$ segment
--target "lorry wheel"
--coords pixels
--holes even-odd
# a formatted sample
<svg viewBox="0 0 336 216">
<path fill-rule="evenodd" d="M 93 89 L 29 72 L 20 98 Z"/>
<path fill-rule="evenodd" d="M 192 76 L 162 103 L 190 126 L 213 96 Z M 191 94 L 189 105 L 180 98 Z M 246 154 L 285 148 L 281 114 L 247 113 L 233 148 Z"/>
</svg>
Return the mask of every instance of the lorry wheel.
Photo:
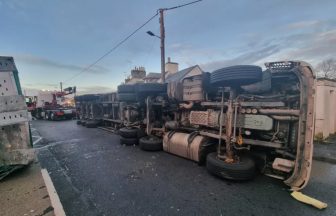
<svg viewBox="0 0 336 216">
<path fill-rule="evenodd" d="M 126 102 L 132 102 L 137 101 L 137 97 L 135 93 L 118 93 L 118 97 L 119 101 Z"/>
<path fill-rule="evenodd" d="M 86 125 L 87 128 L 96 128 L 97 126 L 98 125 L 94 122 L 87 122 Z"/>
<path fill-rule="evenodd" d="M 81 121 L 81 125 L 84 126 L 86 126 L 87 121 Z"/>
<path fill-rule="evenodd" d="M 249 180 L 253 178 L 255 174 L 255 164 L 254 160 L 249 157 L 244 156 L 240 157 L 240 161 L 232 163 L 228 163 L 222 160 L 217 157 L 217 152 L 213 152 L 213 153 L 208 154 L 207 158 L 206 167 L 209 173 L 224 179 L 243 181 L 245 180 Z"/>
<path fill-rule="evenodd" d="M 120 136 L 126 138 L 138 138 L 138 130 L 140 129 L 136 128 L 131 128 L 123 127 L 125 128 L 121 128 L 119 131 Z"/>
<path fill-rule="evenodd" d="M 77 120 L 76 123 L 78 125 L 82 124 L 81 123 L 81 120 Z"/>
<path fill-rule="evenodd" d="M 215 85 L 218 86 L 239 86 L 246 85 L 254 83 L 261 81 L 262 77 L 262 68 L 258 66 L 250 65 L 236 65 L 238 66 L 234 66 L 222 68 L 215 71 L 211 73 L 210 82 L 210 83 Z"/>
<path fill-rule="evenodd" d="M 128 146 L 133 145 L 137 145 L 138 143 L 138 139 L 136 138 L 128 138 L 120 137 L 120 144 L 124 145 L 123 144 Z"/>
<path fill-rule="evenodd" d="M 161 151 L 163 147 L 162 141 L 163 140 L 159 138 L 154 136 L 144 136 L 146 137 L 142 137 L 139 141 L 139 146 L 142 150 L 147 151 Z"/>
<path fill-rule="evenodd" d="M 135 85 L 131 84 L 122 84 L 124 85 L 120 85 L 116 88 L 118 89 L 118 93 L 131 93 L 135 92 Z"/>
</svg>

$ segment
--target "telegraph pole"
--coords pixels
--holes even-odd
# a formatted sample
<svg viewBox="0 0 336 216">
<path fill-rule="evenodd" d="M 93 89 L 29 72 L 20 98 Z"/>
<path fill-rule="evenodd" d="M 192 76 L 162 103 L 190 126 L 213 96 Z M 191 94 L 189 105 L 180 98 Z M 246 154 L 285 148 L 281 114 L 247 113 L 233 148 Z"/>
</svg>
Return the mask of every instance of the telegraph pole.
<svg viewBox="0 0 336 216">
<path fill-rule="evenodd" d="M 149 36 L 154 36 L 160 39 L 161 57 L 161 77 L 162 83 L 165 83 L 165 36 L 164 17 L 164 11 L 172 10 L 196 3 L 201 1 L 203 0 L 195 0 L 195 1 L 173 7 L 167 8 L 161 8 L 157 10 L 157 14 L 155 16 L 159 13 L 160 17 L 159 19 L 160 27 L 160 36 L 155 35 L 153 32 L 149 31 L 147 31 L 147 34 L 151 35 Z"/>
<path fill-rule="evenodd" d="M 159 9 L 160 17 L 160 37 L 161 45 L 160 43 L 161 53 L 161 77 L 162 83 L 165 83 L 165 37 L 164 20 L 164 9 Z"/>
</svg>

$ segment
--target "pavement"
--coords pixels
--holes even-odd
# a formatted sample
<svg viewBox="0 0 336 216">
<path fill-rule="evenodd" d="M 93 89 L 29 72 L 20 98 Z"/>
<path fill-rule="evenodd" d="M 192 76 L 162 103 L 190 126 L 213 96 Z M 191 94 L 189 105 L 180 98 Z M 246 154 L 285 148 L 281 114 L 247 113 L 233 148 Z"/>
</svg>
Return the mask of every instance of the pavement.
<svg viewBox="0 0 336 216">
<path fill-rule="evenodd" d="M 327 215 L 334 216 L 336 212 L 336 189 L 335 185 L 336 173 L 336 164 L 314 161 L 312 165 L 312 176 L 306 188 L 302 190 L 303 193 L 330 204 L 326 210 L 319 210 L 299 202 L 291 198 L 288 188 L 282 181 L 264 176 L 260 174 L 252 181 L 238 183 L 219 179 L 209 174 L 203 166 L 199 166 L 194 162 L 163 152 L 143 152 L 136 146 L 123 146 L 119 144 L 119 136 L 100 129 L 91 129 L 78 125 L 73 121 L 58 121 L 54 122 L 37 120 L 32 123 L 35 133 L 34 137 L 38 140 L 34 146 L 38 151 L 38 157 L 42 167 L 47 169 L 55 187 L 66 214 L 71 215 L 192 215 L 248 215 L 252 216 L 261 215 Z"/>
<path fill-rule="evenodd" d="M 22 216 L 53 216 L 54 212 L 45 183 L 41 174 L 41 169 L 38 163 L 34 163 L 29 166 L 22 169 L 16 171 L 9 176 L 3 179 L 0 183 L 0 215 L 5 216 L 21 215 Z"/>
<path fill-rule="evenodd" d="M 315 141 L 314 144 L 314 151 L 313 158 L 316 160 L 323 161 L 331 163 L 336 164 L 336 136 L 334 135 L 335 136 L 331 136 L 325 141 L 321 142 Z"/>
</svg>

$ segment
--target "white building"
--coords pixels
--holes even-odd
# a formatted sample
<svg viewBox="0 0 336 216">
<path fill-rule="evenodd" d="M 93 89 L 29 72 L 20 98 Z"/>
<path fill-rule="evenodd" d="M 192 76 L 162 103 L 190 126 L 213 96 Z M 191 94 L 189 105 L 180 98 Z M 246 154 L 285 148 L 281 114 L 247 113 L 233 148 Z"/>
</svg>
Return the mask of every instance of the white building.
<svg viewBox="0 0 336 216">
<path fill-rule="evenodd" d="M 315 136 L 319 138 L 325 138 L 332 134 L 336 133 L 336 81 L 331 79 L 321 78 L 317 80 L 316 95 L 316 101 L 315 124 Z"/>
</svg>

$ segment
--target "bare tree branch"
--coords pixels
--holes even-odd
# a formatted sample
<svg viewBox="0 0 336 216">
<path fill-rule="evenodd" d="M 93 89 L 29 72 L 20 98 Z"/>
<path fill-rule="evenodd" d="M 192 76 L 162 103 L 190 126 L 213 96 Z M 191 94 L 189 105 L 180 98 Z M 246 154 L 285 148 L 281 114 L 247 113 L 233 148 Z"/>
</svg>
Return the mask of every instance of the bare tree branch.
<svg viewBox="0 0 336 216">
<path fill-rule="evenodd" d="M 332 58 L 328 59 L 327 59 L 319 63 L 316 68 L 317 69 L 318 77 L 333 79 L 336 79 L 336 59 Z"/>
</svg>

